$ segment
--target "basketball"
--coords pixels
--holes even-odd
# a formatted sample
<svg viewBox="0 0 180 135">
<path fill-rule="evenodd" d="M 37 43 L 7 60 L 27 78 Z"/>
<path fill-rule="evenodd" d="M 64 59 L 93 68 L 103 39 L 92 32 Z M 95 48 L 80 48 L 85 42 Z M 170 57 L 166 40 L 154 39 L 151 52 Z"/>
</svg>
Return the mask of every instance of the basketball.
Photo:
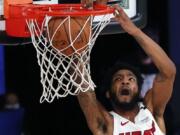
<svg viewBox="0 0 180 135">
<path fill-rule="evenodd" d="M 62 53 L 67 56 L 70 56 L 74 54 L 74 53 L 79 54 L 84 50 L 87 48 L 87 43 L 89 42 L 90 30 L 90 21 L 88 22 L 84 28 L 83 27 L 86 22 L 87 18 L 88 17 L 71 17 L 71 18 L 64 21 L 64 19 L 66 18 L 58 17 L 50 19 L 50 20 L 48 24 L 49 30 L 49 36 L 53 47 Z"/>
</svg>

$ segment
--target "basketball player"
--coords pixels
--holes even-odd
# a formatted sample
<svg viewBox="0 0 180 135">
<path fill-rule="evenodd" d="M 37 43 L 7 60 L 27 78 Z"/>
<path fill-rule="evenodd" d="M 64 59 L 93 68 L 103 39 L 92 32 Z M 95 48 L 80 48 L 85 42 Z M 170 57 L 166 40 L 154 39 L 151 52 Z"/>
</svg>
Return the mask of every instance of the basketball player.
<svg viewBox="0 0 180 135">
<path fill-rule="evenodd" d="M 159 71 L 153 83 L 153 86 L 144 97 L 144 102 L 139 102 L 139 95 L 141 86 L 143 81 L 140 74 L 133 68 L 127 65 L 117 65 L 111 69 L 111 76 L 109 83 L 109 87 L 107 87 L 107 97 L 110 101 L 113 107 L 113 111 L 109 112 L 97 101 L 95 93 L 91 90 L 87 92 L 83 93 L 83 92 L 78 95 L 78 99 L 81 107 L 85 115 L 88 125 L 90 129 L 94 135 L 165 135 L 166 133 L 165 125 L 163 115 L 166 105 L 170 98 L 172 94 L 173 86 L 174 81 L 176 72 L 176 68 L 174 64 L 162 49 L 161 47 L 134 25 L 125 13 L 119 6 L 115 6 L 116 12 L 116 19 L 124 30 L 126 32 L 135 38 L 139 45 L 145 52 L 153 61 Z"/>
</svg>

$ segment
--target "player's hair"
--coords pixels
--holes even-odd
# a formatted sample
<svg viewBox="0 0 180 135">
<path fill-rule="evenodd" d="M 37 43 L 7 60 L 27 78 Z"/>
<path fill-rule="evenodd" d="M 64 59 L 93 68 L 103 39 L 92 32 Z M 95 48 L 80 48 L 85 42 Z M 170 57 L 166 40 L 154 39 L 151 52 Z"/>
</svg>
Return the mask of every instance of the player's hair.
<svg viewBox="0 0 180 135">
<path fill-rule="evenodd" d="M 139 91 L 139 93 L 142 87 L 143 79 L 140 72 L 137 68 L 132 65 L 126 63 L 118 62 L 116 63 L 111 67 L 107 73 L 106 77 L 104 78 L 105 80 L 105 85 L 104 83 L 105 87 L 104 86 L 105 90 L 106 91 L 111 89 L 113 75 L 118 71 L 124 69 L 131 71 L 136 77 L 137 78 L 137 82 Z"/>
</svg>

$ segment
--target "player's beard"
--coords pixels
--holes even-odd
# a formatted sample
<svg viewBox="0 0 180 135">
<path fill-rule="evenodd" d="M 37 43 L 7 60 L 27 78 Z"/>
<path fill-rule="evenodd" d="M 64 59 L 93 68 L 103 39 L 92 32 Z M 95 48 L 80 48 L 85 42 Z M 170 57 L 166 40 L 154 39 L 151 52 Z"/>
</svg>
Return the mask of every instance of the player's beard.
<svg viewBox="0 0 180 135">
<path fill-rule="evenodd" d="M 112 106 L 120 109 L 128 111 L 133 109 L 138 103 L 140 99 L 139 96 L 139 92 L 135 94 L 134 95 L 131 100 L 130 102 L 123 102 L 119 101 L 116 95 L 112 93 L 111 94 L 111 98 Z"/>
</svg>

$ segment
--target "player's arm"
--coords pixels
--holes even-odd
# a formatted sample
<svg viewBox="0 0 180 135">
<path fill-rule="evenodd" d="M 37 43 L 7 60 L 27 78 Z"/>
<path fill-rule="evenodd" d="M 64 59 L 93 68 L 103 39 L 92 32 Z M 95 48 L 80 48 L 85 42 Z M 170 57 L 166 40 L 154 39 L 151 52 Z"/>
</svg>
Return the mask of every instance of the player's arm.
<svg viewBox="0 0 180 135">
<path fill-rule="evenodd" d="M 85 115 L 88 126 L 94 135 L 105 135 L 109 133 L 112 127 L 113 121 L 112 122 L 112 117 L 110 115 L 102 105 L 97 101 L 96 96 L 94 91 L 88 91 L 86 92 L 81 92 L 78 96 L 78 100 L 82 110 L 83 110 L 84 115 Z"/>
<path fill-rule="evenodd" d="M 146 53 L 153 61 L 159 71 L 159 73 L 156 77 L 154 81 L 153 86 L 149 95 L 145 96 L 148 98 L 146 100 L 155 117 L 163 117 L 163 112 L 164 114 L 165 107 L 171 96 L 173 88 L 173 85 L 175 77 L 176 72 L 176 68 L 174 64 L 160 46 L 145 34 L 138 28 L 136 27 L 124 12 L 120 7 L 116 6 L 117 12 L 118 10 L 118 15 L 116 15 L 116 19 L 120 24 L 123 29 L 128 33 L 134 37 L 141 47 Z"/>
<path fill-rule="evenodd" d="M 82 62 L 80 65 L 79 63 L 79 67 L 80 68 L 76 69 L 75 75 L 74 73 L 76 80 L 75 80 L 78 84 L 82 84 L 80 86 L 80 88 L 84 90 L 82 91 L 89 90 L 85 92 L 80 92 L 77 96 L 80 106 L 85 116 L 89 129 L 92 131 L 93 135 L 105 135 L 110 132 L 110 128 L 112 127 L 112 118 L 109 113 L 100 103 L 97 99 L 94 90 L 93 91 L 89 84 L 89 79 L 86 75 L 86 71 L 84 70 L 84 66 Z M 83 79 L 81 73 L 83 73 Z"/>
</svg>

